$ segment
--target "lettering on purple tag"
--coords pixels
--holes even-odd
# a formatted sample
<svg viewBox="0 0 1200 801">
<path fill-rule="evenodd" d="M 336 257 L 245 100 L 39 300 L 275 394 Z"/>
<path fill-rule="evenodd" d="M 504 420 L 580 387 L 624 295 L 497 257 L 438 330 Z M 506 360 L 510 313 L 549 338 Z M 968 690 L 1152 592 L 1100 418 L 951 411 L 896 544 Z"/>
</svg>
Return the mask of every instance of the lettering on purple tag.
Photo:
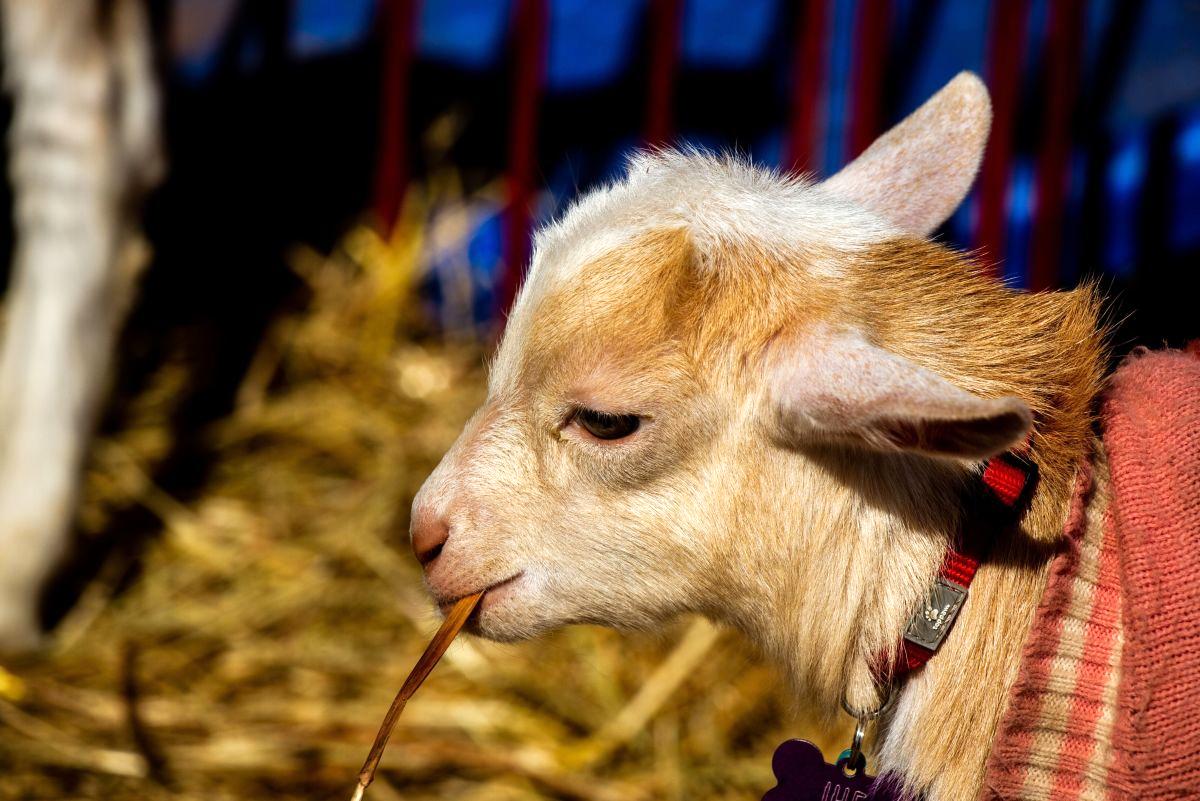
<svg viewBox="0 0 1200 801">
<path fill-rule="evenodd" d="M 831 765 L 825 761 L 819 749 L 810 742 L 802 740 L 789 740 L 780 745 L 775 753 L 771 764 L 778 784 L 764 795 L 762 801 L 881 801 L 899 801 L 900 797 L 888 787 L 876 786 L 876 778 L 861 770 L 849 777 L 844 773 L 840 764 Z"/>
</svg>

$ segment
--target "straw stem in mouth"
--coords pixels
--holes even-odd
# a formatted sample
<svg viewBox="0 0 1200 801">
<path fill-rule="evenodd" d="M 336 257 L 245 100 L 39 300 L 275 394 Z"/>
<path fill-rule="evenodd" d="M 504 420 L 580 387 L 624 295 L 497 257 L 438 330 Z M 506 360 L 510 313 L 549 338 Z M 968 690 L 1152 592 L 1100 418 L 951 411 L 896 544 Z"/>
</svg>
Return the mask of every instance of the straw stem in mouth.
<svg viewBox="0 0 1200 801">
<path fill-rule="evenodd" d="M 452 606 L 441 626 L 399 690 L 381 724 L 367 758 L 359 774 L 358 783 L 351 801 L 362 801 L 366 789 L 372 782 L 390 736 L 407 702 L 421 686 L 463 627 L 483 596 L 483 591 L 461 598 Z"/>
</svg>

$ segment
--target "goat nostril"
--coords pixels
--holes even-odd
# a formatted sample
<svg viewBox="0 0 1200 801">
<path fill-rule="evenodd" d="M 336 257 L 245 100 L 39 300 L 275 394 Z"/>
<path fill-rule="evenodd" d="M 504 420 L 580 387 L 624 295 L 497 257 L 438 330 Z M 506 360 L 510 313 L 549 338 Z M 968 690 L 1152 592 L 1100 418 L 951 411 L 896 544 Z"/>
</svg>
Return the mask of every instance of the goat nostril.
<svg viewBox="0 0 1200 801">
<path fill-rule="evenodd" d="M 420 564 L 424 567 L 433 562 L 441 553 L 450 533 L 449 527 L 443 519 L 425 510 L 414 510 L 411 541 L 413 551 Z"/>
<path fill-rule="evenodd" d="M 443 549 L 445 543 L 442 542 L 427 550 L 417 552 L 416 556 L 419 562 L 423 567 L 427 566 L 431 563 L 439 556 Z"/>
</svg>

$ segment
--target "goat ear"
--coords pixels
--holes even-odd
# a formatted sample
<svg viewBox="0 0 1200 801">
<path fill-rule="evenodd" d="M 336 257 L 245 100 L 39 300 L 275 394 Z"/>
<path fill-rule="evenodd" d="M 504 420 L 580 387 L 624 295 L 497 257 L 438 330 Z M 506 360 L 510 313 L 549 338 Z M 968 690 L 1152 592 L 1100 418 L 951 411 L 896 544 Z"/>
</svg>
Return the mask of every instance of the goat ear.
<svg viewBox="0 0 1200 801">
<path fill-rule="evenodd" d="M 982 159 L 991 123 L 991 105 L 986 87 L 974 73 L 964 72 L 958 75 L 929 100 L 877 140 L 855 160 L 822 184 L 829 190 L 867 208 L 908 232 L 924 236 L 932 232 L 954 212 L 971 187 Z"/>
<path fill-rule="evenodd" d="M 870 344 L 860 334 L 825 332 L 778 346 L 770 375 L 771 394 L 781 437 L 790 443 L 818 440 L 849 441 L 879 450 L 906 450 L 947 457 L 983 459 L 1004 451 L 1022 442 L 1032 427 L 1030 407 L 1015 397 L 986 399 L 959 388 L 933 372 L 895 354 Z"/>
</svg>

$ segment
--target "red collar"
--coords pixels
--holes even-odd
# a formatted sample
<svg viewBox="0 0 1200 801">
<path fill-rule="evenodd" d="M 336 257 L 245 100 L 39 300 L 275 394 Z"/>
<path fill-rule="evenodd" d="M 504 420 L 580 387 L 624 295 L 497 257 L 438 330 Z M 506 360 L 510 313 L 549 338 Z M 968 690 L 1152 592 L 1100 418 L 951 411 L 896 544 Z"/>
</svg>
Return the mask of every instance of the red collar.
<svg viewBox="0 0 1200 801">
<path fill-rule="evenodd" d="M 962 531 L 955 546 L 950 548 L 924 603 L 920 605 L 910 620 L 893 662 L 889 665 L 886 659 L 881 659 L 876 670 L 877 677 L 885 683 L 919 668 L 929 661 L 944 640 L 965 602 L 971 582 L 996 533 L 1020 520 L 1027 509 L 1037 482 L 1038 467 L 1026 457 L 1010 451 L 988 460 L 974 487 L 967 505 Z"/>
</svg>

